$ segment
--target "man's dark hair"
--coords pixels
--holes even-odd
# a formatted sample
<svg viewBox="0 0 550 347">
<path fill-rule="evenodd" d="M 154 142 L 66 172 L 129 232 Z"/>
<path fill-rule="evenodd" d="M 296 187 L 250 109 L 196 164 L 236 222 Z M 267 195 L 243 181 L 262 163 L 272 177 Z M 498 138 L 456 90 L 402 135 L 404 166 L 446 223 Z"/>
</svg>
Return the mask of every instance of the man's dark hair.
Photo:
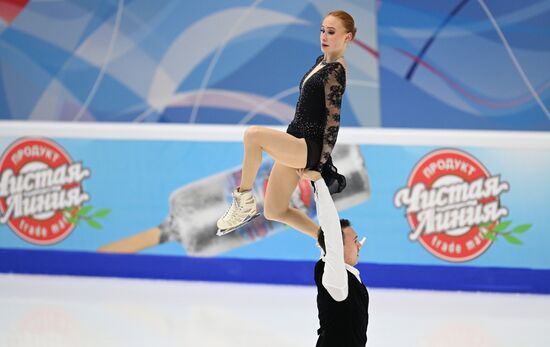
<svg viewBox="0 0 550 347">
<path fill-rule="evenodd" d="M 317 240 L 319 245 L 323 251 L 324 254 L 326 254 L 326 248 L 324 234 L 323 230 L 320 227 L 319 230 Z M 350 227 L 351 225 L 350 221 L 346 219 L 340 219 L 340 222 L 341 230 L 347 227 Z M 342 233 L 342 237 L 344 237 L 343 231 Z"/>
</svg>

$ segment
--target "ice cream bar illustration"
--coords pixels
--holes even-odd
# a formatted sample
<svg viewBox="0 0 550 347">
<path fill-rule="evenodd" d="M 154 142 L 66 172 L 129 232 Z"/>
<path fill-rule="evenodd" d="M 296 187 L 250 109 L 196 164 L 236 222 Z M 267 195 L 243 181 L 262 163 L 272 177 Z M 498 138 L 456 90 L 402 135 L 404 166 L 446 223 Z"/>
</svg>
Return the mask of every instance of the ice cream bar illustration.
<svg viewBox="0 0 550 347">
<path fill-rule="evenodd" d="M 158 226 L 104 246 L 99 249 L 100 252 L 110 252 L 133 253 L 166 242 L 180 242 L 188 255 L 195 256 L 214 256 L 230 250 L 262 239 L 285 228 L 284 224 L 264 219 L 263 214 L 241 228 L 222 237 L 216 236 L 216 221 L 231 203 L 231 193 L 240 182 L 241 170 L 239 168 L 221 172 L 186 185 L 174 191 L 170 197 L 170 213 L 163 223 Z M 347 185 L 343 191 L 333 195 L 336 207 L 341 211 L 366 201 L 370 196 L 370 188 L 367 169 L 358 145 L 338 144 L 334 149 L 332 155 L 335 166 L 346 177 Z M 299 208 L 312 218 L 317 215 L 313 195 L 313 188 L 309 181 L 301 180 L 293 193 L 290 203 L 293 207 Z M 269 158 L 262 163 L 255 181 L 253 189 L 259 213 L 263 211 L 265 189 L 273 161 Z"/>
</svg>

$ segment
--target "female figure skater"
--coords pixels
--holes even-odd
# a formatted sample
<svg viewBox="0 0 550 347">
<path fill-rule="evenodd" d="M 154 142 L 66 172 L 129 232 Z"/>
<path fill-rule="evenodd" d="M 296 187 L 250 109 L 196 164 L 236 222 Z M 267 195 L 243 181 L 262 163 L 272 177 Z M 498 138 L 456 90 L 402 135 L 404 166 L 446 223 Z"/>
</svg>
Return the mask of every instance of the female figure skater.
<svg viewBox="0 0 550 347">
<path fill-rule="evenodd" d="M 341 191 L 345 185 L 345 178 L 337 173 L 330 156 L 337 139 L 340 121 L 340 109 L 346 82 L 344 53 L 349 42 L 354 39 L 356 30 L 353 18 L 347 13 L 341 10 L 329 12 L 323 19 L 320 31 L 320 43 L 323 54 L 317 58 L 315 65 L 305 74 L 300 84 L 300 94 L 298 99 L 294 118 L 285 132 L 259 126 L 251 126 L 244 132 L 244 156 L 241 183 L 233 193 L 233 203 L 227 212 L 217 221 L 218 235 L 224 235 L 238 228 L 257 216 L 256 203 L 251 189 L 262 160 L 262 152 L 267 152 L 275 162 L 270 173 L 265 197 L 264 212 L 265 218 L 281 222 L 316 239 L 320 227 L 300 210 L 289 206 L 291 195 L 295 189 L 300 178 L 296 171 L 304 168 L 321 172 L 332 194 Z"/>
</svg>

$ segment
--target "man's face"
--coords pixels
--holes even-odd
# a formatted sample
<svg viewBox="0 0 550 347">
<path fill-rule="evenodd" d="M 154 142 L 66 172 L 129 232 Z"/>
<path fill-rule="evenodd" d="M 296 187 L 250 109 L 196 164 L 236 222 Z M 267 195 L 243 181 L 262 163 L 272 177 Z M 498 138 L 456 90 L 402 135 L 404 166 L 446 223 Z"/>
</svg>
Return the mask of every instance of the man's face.
<svg viewBox="0 0 550 347">
<path fill-rule="evenodd" d="M 351 226 L 342 229 L 344 241 L 344 259 L 345 263 L 349 265 L 354 266 L 358 263 L 359 252 L 362 247 L 361 243 L 358 240 L 357 234 Z"/>
</svg>

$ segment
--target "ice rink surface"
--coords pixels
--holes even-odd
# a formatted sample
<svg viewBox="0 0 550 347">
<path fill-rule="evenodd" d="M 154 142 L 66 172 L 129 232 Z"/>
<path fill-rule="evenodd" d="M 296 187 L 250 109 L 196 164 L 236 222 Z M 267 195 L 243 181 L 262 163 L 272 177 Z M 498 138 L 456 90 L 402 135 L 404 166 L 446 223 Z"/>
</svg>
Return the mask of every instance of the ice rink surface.
<svg viewBox="0 0 550 347">
<path fill-rule="evenodd" d="M 300 286 L 283 286 L 198 282 L 100 278 L 0 274 L 0 346 L 72 346 L 151 346 L 240 347 L 246 346 L 269 347 L 294 347 L 315 346 L 318 325 L 315 301 L 316 291 L 314 287 Z M 476 347 L 545 347 L 550 346 L 550 296 L 538 295 L 403 290 L 370 288 L 370 318 L 367 347 L 428 347 Z"/>
</svg>

